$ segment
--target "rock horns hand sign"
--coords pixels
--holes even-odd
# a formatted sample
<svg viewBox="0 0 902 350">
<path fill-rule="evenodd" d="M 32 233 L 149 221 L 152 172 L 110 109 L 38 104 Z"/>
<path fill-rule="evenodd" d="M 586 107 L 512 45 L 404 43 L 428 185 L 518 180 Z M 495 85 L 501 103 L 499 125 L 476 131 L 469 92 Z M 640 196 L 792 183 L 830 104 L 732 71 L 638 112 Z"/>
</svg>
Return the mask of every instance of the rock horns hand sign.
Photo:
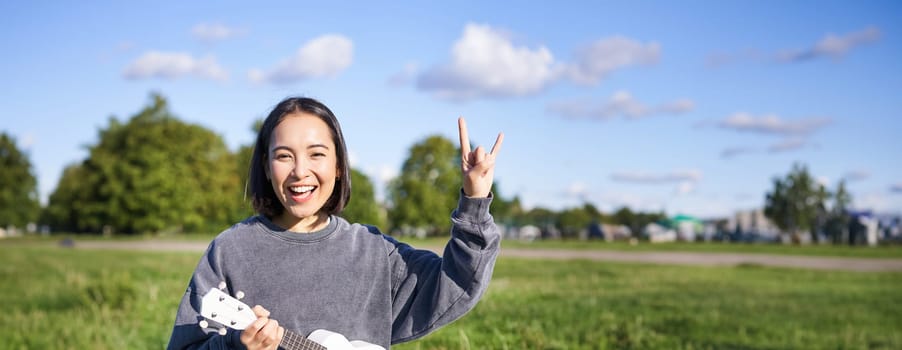
<svg viewBox="0 0 902 350">
<path fill-rule="evenodd" d="M 461 169 L 463 177 L 463 188 L 465 196 L 476 198 L 483 198 L 488 197 L 493 183 L 493 179 L 495 160 L 501 148 L 504 136 L 503 133 L 499 133 L 495 142 L 490 152 L 487 154 L 482 146 L 477 146 L 475 150 L 471 151 L 470 146 L 466 123 L 463 117 L 459 117 L 458 121 L 462 160 L 461 165 Z"/>
</svg>

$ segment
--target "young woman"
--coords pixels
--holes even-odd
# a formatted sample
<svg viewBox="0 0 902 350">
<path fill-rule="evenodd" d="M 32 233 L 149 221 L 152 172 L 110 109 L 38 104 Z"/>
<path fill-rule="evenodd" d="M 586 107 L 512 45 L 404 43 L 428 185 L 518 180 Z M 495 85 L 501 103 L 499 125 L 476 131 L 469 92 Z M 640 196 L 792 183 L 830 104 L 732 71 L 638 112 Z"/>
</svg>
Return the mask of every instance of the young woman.
<svg viewBox="0 0 902 350">
<path fill-rule="evenodd" d="M 350 198 L 350 170 L 345 142 L 337 118 L 324 104 L 310 98 L 288 98 L 279 103 L 266 118 L 257 138 L 250 168 L 249 191 L 257 214 L 226 230 L 213 240 L 196 268 L 178 310 L 168 349 L 277 349 L 287 329 L 304 336 L 319 328 L 337 332 L 352 340 L 360 340 L 385 347 L 419 338 L 460 317 L 473 307 L 487 288 L 499 249 L 500 236 L 489 210 L 495 160 L 503 142 L 503 133 L 499 135 L 491 151 L 487 153 L 481 146 L 471 151 L 465 121 L 459 118 L 462 184 L 458 206 L 451 214 L 451 236 L 441 257 L 429 251 L 416 249 L 383 234 L 375 227 L 350 223 L 338 216 Z M 256 321 L 242 331 L 229 329 L 225 335 L 199 326 L 201 297 L 223 281 L 229 294 L 244 293 L 244 303 L 255 306 Z"/>
</svg>

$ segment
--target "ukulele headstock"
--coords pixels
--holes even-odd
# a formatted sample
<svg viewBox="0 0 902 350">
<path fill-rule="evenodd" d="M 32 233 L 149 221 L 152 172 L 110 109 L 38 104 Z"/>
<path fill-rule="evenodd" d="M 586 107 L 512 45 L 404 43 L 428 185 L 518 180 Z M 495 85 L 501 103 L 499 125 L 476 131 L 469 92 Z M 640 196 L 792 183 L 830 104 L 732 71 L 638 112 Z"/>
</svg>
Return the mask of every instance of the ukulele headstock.
<svg viewBox="0 0 902 350">
<path fill-rule="evenodd" d="M 223 291 L 225 284 L 224 282 L 219 284 L 219 288 L 213 288 L 204 295 L 201 301 L 201 315 L 207 319 L 199 323 L 202 328 L 209 328 L 209 321 L 213 321 L 223 326 L 239 330 L 243 330 L 258 318 L 249 306 L 238 300 L 243 297 L 244 292 L 236 292 L 236 298 L 229 295 Z M 225 334 L 225 328 L 220 328 L 218 333 Z"/>
</svg>

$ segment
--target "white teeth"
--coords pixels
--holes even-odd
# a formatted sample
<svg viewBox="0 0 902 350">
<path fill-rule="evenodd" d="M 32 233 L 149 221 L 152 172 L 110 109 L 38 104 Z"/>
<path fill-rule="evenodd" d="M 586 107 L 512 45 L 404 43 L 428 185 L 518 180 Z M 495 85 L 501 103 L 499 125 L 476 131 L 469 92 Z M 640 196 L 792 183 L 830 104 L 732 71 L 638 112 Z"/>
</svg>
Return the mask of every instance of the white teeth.
<svg viewBox="0 0 902 350">
<path fill-rule="evenodd" d="M 295 186 L 290 188 L 291 191 L 297 193 L 305 193 L 311 191 L 316 187 L 313 186 Z"/>
</svg>

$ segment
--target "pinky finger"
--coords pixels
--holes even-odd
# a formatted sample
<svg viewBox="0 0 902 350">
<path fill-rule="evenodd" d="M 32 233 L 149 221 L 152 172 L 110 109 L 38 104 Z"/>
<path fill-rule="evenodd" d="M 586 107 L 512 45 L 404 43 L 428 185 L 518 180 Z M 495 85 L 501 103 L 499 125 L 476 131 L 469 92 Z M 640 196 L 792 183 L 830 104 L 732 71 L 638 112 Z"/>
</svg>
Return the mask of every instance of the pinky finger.
<svg viewBox="0 0 902 350">
<path fill-rule="evenodd" d="M 504 134 L 503 133 L 499 133 L 493 146 L 491 152 L 490 150 L 490 154 L 495 155 L 496 155 L 500 152 L 503 142 L 504 138 Z"/>
</svg>

